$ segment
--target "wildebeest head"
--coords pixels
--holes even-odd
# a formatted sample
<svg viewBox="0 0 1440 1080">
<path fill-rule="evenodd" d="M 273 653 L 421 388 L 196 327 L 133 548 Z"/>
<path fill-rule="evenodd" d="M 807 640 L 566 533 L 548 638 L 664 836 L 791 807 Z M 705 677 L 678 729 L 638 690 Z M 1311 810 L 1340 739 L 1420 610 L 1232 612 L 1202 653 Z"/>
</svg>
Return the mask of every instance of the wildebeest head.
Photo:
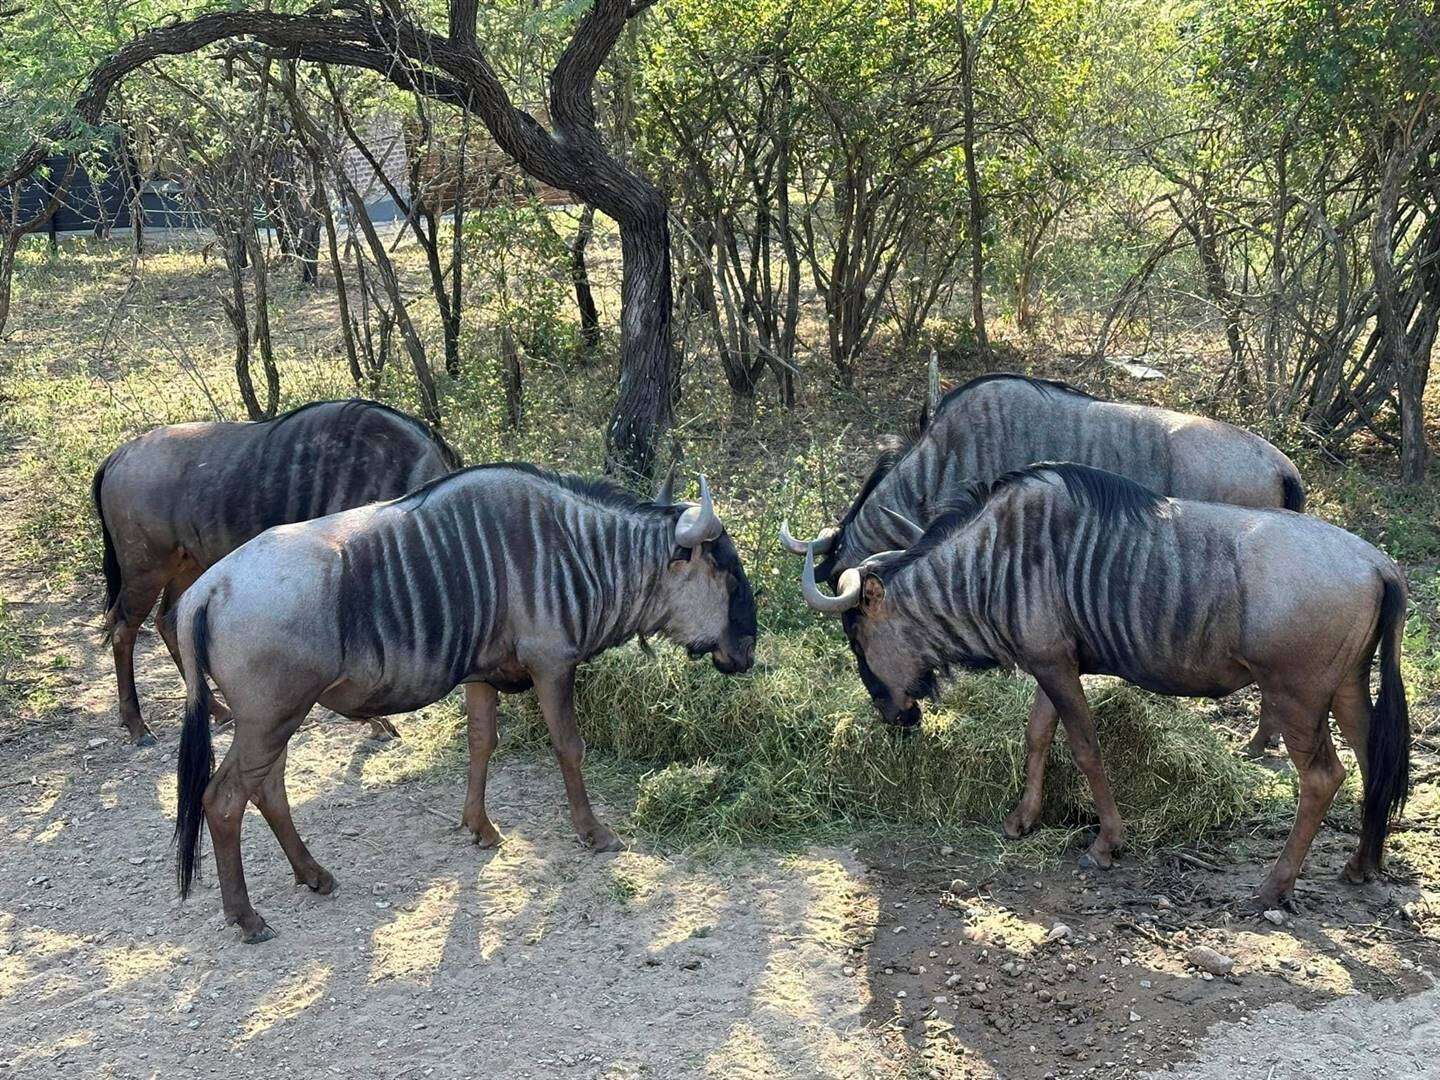
<svg viewBox="0 0 1440 1080">
<path fill-rule="evenodd" d="M 883 572 L 888 561 L 902 553 L 889 552 L 871 556 L 859 566 L 845 570 L 840 576 L 836 596 L 827 596 L 817 587 L 814 551 L 807 550 L 801 582 L 807 604 L 815 610 L 841 616 L 849 644 L 858 664 L 860 676 L 880 716 L 886 723 L 906 728 L 916 727 L 921 719 L 920 699 L 934 694 L 938 672 L 924 660 L 925 651 L 910 632 L 906 617 L 887 602 Z"/>
<path fill-rule="evenodd" d="M 735 546 L 714 509 L 706 477 L 700 477 L 701 501 L 682 510 L 675 524 L 674 550 L 664 584 L 669 615 L 665 633 L 685 648 L 693 660 L 709 654 L 716 669 L 727 674 L 743 672 L 752 668 L 757 628 L 755 599 Z M 668 501 L 668 493 L 664 488 L 657 501 Z"/>
</svg>

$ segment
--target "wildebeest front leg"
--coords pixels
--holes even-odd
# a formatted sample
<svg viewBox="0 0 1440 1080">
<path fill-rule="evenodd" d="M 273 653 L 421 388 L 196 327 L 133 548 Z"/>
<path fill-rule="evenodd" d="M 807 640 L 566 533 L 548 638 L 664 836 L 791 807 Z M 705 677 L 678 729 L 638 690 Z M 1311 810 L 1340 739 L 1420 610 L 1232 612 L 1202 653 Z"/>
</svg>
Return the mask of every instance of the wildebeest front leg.
<svg viewBox="0 0 1440 1080">
<path fill-rule="evenodd" d="M 298 834 L 292 818 L 284 776 L 287 754 L 282 751 L 281 756 L 271 767 L 254 800 L 276 837 L 291 864 L 297 884 L 304 884 L 317 893 L 328 895 L 333 891 L 335 884 L 333 876 L 316 861 Z"/>
<path fill-rule="evenodd" d="M 1043 801 L 1043 786 L 1046 763 L 1059 715 L 1044 690 L 1037 686 L 1030 710 L 1026 736 L 1027 745 L 1026 784 L 1020 802 L 1002 822 L 1002 831 L 1009 839 L 1018 839 L 1032 830 L 1038 820 Z"/>
<path fill-rule="evenodd" d="M 1089 783 L 1100 819 L 1100 832 L 1088 851 L 1080 860 L 1082 867 L 1109 868 L 1113 863 L 1113 854 L 1124 845 L 1124 826 L 1104 771 L 1094 721 L 1077 671 L 1072 668 L 1068 670 L 1058 669 L 1035 673 L 1042 689 L 1053 703 L 1064 726 L 1073 757 Z"/>
<path fill-rule="evenodd" d="M 465 690 L 469 752 L 469 770 L 466 800 L 462 820 L 463 825 L 470 831 L 479 846 L 487 848 L 497 846 L 503 838 L 487 815 L 485 797 L 489 759 L 498 745 L 498 692 L 487 682 L 466 683 Z"/>
<path fill-rule="evenodd" d="M 580 837 L 597 851 L 620 851 L 624 845 L 610 829 L 598 821 L 591 806 L 582 776 L 582 769 L 585 747 L 576 725 L 573 708 L 574 671 L 570 667 L 561 674 L 535 676 L 535 682 L 540 704 L 546 720 L 553 747 L 563 775 L 573 824 Z"/>
</svg>

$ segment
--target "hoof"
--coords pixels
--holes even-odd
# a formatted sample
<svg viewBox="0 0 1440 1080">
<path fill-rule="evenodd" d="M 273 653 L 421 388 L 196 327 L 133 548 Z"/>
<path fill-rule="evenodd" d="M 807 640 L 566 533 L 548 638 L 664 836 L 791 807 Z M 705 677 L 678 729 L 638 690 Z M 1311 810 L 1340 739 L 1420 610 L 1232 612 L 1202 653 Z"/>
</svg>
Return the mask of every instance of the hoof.
<svg viewBox="0 0 1440 1080">
<path fill-rule="evenodd" d="M 147 729 L 138 736 L 133 739 L 133 745 L 138 748 L 156 745 L 158 741 L 154 735 Z"/>
<path fill-rule="evenodd" d="M 243 943 L 249 945 L 261 944 L 272 939 L 276 936 L 274 931 L 262 921 L 260 928 L 245 932 L 242 938 Z"/>
<path fill-rule="evenodd" d="M 1099 870 L 1108 870 L 1112 868 L 1114 860 L 1112 855 L 1108 853 L 1097 853 L 1093 850 L 1088 850 L 1079 857 L 1078 862 L 1080 869 L 1088 871 Z"/>
<path fill-rule="evenodd" d="M 498 847 L 503 842 L 503 837 L 493 825 L 486 829 L 470 829 L 473 842 L 476 846 L 482 849 L 492 849 Z"/>
<path fill-rule="evenodd" d="M 1342 879 L 1353 885 L 1362 885 L 1375 880 L 1379 875 L 1379 869 L 1360 857 L 1360 853 L 1356 851 L 1347 862 L 1341 872 Z"/>
<path fill-rule="evenodd" d="M 318 868 L 311 878 L 302 878 L 297 876 L 297 884 L 304 884 L 312 891 L 320 895 L 331 895 L 336 887 L 335 879 L 330 873 L 322 868 Z"/>
<path fill-rule="evenodd" d="M 610 830 L 601 825 L 586 838 L 595 853 L 624 851 L 626 846 L 624 842 Z"/>
<path fill-rule="evenodd" d="M 1017 813 L 1013 813 L 1002 819 L 1001 830 L 1004 837 L 1010 840 L 1018 840 L 1029 834 L 1034 828 L 1033 823 L 1024 823 Z"/>
<path fill-rule="evenodd" d="M 1281 891 L 1263 887 L 1255 896 L 1241 905 L 1240 909 L 1243 914 L 1257 918 L 1262 917 L 1266 911 L 1278 909 L 1294 914 L 1300 913 L 1292 890 Z"/>
</svg>

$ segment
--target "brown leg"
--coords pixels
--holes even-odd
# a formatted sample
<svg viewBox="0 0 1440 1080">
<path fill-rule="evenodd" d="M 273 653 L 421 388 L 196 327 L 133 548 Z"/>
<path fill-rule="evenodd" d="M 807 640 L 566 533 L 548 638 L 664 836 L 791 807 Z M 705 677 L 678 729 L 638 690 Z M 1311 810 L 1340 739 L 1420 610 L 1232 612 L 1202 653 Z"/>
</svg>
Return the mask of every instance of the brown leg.
<svg viewBox="0 0 1440 1080">
<path fill-rule="evenodd" d="M 227 922 L 240 925 L 245 943 L 256 944 L 271 939 L 275 934 L 249 901 L 241 858 L 241 828 L 247 801 L 266 802 L 263 788 L 277 762 L 282 768 L 287 741 L 305 717 L 303 711 L 287 720 L 238 722 L 232 744 L 206 790 L 204 803 Z M 273 813 L 276 807 L 271 800 L 268 806 Z M 277 831 L 283 846 L 286 839 Z"/>
<path fill-rule="evenodd" d="M 1244 756 L 1251 759 L 1258 759 L 1264 757 L 1268 750 L 1280 748 L 1282 734 L 1271 725 L 1263 714 L 1254 734 L 1245 749 Z"/>
<path fill-rule="evenodd" d="M 462 822 L 473 835 L 477 844 L 486 848 L 497 846 L 503 838 L 488 816 L 485 805 L 485 795 L 490 757 L 498 745 L 498 693 L 489 683 L 478 682 L 465 684 L 465 705 L 468 723 L 469 767 L 467 793 Z"/>
<path fill-rule="evenodd" d="M 1040 685 L 1053 703 L 1063 724 L 1074 759 L 1089 782 L 1100 820 L 1100 832 L 1087 853 L 1079 860 L 1083 868 L 1109 868 L 1113 863 L 1113 854 L 1124 845 L 1124 825 L 1114 801 L 1102 763 L 1095 726 L 1077 670 L 1072 668 L 1035 672 Z"/>
<path fill-rule="evenodd" d="M 121 610 L 125 617 L 116 619 L 112 635 L 112 647 L 117 683 L 120 722 L 125 728 L 132 743 L 139 745 L 150 745 L 156 740 L 142 717 L 135 685 L 134 666 L 134 646 L 139 631 L 161 592 L 161 585 L 148 583 L 140 587 L 126 587 L 121 596 Z"/>
<path fill-rule="evenodd" d="M 370 727 L 369 738 L 382 742 L 401 738 L 400 734 L 391 721 L 385 717 L 371 717 L 368 721 Z"/>
<path fill-rule="evenodd" d="M 598 821 L 592 809 L 584 783 L 581 769 L 585 746 L 576 726 L 573 709 L 573 691 L 574 673 L 572 668 L 558 676 L 536 676 L 535 681 L 539 701 L 547 722 L 550 736 L 564 779 L 573 823 L 579 836 L 597 851 L 623 850 L 623 844 L 610 829 Z"/>
<path fill-rule="evenodd" d="M 1046 763 L 1059 716 L 1053 704 L 1042 689 L 1037 686 L 1030 710 L 1026 736 L 1027 742 L 1026 781 L 1024 792 L 1018 806 L 1002 821 L 1002 831 L 1009 839 L 1018 839 L 1033 829 L 1039 817 L 1043 801 L 1043 785 Z"/>
<path fill-rule="evenodd" d="M 1337 690 L 1331 702 L 1331 708 L 1343 737 L 1355 755 L 1363 783 L 1368 773 L 1367 746 L 1372 717 L 1372 709 L 1367 678 L 1362 675 L 1344 683 Z M 1376 859 L 1363 859 L 1359 845 L 1341 873 L 1345 879 L 1356 884 L 1371 880 L 1378 875 L 1380 868 Z"/>
<path fill-rule="evenodd" d="M 1282 851 L 1255 898 L 1254 905 L 1262 909 L 1293 906 L 1293 886 L 1315 835 L 1345 775 L 1331 739 L 1324 706 L 1314 707 L 1283 691 L 1262 690 L 1262 711 L 1271 711 L 1275 716 L 1299 778 L 1300 796 L 1296 819 Z"/>
<path fill-rule="evenodd" d="M 191 563 L 184 574 L 170 581 L 164 588 L 156 616 L 156 627 L 182 676 L 184 672 L 178 648 L 176 629 L 168 617 L 183 593 L 200 575 L 200 569 Z M 215 727 L 222 727 L 232 720 L 230 709 L 219 700 L 213 690 L 210 695 L 210 707 L 212 722 Z"/>
<path fill-rule="evenodd" d="M 240 925 L 245 943 L 256 944 L 270 939 L 275 934 L 250 903 L 242 867 L 240 842 L 242 822 L 248 799 L 241 779 L 236 746 L 232 745 L 206 790 L 204 798 L 205 812 L 213 847 L 216 871 L 220 886 L 226 923 Z"/>
<path fill-rule="evenodd" d="M 335 883 L 332 875 L 315 860 L 298 834 L 292 819 L 284 777 L 286 755 L 283 751 L 261 785 L 255 801 L 292 865 L 296 881 L 323 895 L 328 895 L 333 891 Z"/>
</svg>

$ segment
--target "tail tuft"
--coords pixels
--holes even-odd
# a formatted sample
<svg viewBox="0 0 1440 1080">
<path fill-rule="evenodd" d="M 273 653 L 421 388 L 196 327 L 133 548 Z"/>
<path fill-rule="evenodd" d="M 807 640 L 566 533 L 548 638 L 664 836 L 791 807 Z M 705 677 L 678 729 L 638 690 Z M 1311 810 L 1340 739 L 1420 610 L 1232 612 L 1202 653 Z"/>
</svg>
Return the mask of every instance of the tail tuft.
<svg viewBox="0 0 1440 1080">
<path fill-rule="evenodd" d="M 187 689 L 186 705 L 177 763 L 177 812 L 175 834 L 177 853 L 177 882 L 182 898 L 187 897 L 192 882 L 198 874 L 201 839 L 200 828 L 204 818 L 204 797 L 214 766 L 214 760 L 209 719 L 210 694 L 207 681 L 208 657 L 208 612 L 203 603 L 196 612 L 191 623 L 188 642 L 182 641 L 182 656 L 187 660 L 185 674 Z"/>
<path fill-rule="evenodd" d="M 1363 864 L 1379 869 L 1384 842 L 1393 819 L 1403 812 L 1409 785 L 1411 735 L 1407 701 L 1400 670 L 1400 654 L 1406 614 L 1406 590 L 1399 577 L 1388 577 L 1384 581 L 1379 624 L 1380 692 L 1375 706 L 1367 742 L 1367 773 L 1363 795 L 1363 815 L 1360 848 Z"/>
</svg>

